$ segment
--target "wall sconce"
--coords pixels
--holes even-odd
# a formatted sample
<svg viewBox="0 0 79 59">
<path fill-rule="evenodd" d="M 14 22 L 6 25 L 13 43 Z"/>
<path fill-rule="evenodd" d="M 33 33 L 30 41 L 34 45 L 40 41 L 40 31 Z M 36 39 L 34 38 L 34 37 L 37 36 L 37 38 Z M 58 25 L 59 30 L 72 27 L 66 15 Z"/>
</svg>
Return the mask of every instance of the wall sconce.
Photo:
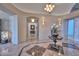
<svg viewBox="0 0 79 59">
<path fill-rule="evenodd" d="M 32 18 L 31 21 L 34 22 L 36 20 Z"/>
<path fill-rule="evenodd" d="M 43 26 L 45 24 L 45 20 L 43 20 Z"/>
<path fill-rule="evenodd" d="M 45 17 L 42 17 L 42 23 L 44 26 L 45 22 Z"/>
<path fill-rule="evenodd" d="M 61 18 L 58 18 L 58 25 L 61 26 L 61 20 L 62 22 Z"/>
</svg>

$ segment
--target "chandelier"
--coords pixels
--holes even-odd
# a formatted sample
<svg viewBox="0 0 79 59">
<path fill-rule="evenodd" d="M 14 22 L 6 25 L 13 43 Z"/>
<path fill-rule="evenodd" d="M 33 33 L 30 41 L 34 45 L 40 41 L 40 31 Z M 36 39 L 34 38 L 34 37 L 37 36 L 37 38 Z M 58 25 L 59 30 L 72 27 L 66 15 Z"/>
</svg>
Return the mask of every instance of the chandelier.
<svg viewBox="0 0 79 59">
<path fill-rule="evenodd" d="M 47 3 L 49 4 L 46 4 L 45 8 L 43 9 L 50 14 L 53 10 L 55 7 L 55 5 L 51 3 Z"/>
</svg>

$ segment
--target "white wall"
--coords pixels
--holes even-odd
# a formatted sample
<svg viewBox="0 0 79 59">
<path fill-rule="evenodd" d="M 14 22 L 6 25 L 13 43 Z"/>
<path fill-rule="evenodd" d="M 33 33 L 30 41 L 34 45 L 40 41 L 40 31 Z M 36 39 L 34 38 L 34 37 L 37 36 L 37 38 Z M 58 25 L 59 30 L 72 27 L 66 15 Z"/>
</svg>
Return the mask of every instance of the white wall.
<svg viewBox="0 0 79 59">
<path fill-rule="evenodd" d="M 26 25 L 27 21 L 26 23 L 27 16 L 19 15 L 18 18 L 19 16 L 18 23 L 18 27 L 19 35 L 18 33 L 19 37 L 19 43 L 21 43 L 27 41 L 27 23 Z"/>
<path fill-rule="evenodd" d="M 51 33 L 50 30 L 51 32 L 51 27 L 52 25 L 57 23 L 57 21 L 56 17 L 51 16 L 53 17 L 47 16 L 45 18 L 45 24 L 43 24 L 43 21 L 42 16 L 39 20 L 39 40 L 48 40 L 50 38 L 48 37 Z"/>
</svg>

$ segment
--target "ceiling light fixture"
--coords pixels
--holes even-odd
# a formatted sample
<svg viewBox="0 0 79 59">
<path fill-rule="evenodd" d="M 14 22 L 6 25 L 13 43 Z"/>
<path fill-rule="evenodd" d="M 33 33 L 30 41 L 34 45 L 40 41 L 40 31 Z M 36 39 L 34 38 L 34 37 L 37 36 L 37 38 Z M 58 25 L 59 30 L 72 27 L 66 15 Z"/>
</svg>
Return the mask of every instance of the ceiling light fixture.
<svg viewBox="0 0 79 59">
<path fill-rule="evenodd" d="M 53 10 L 55 7 L 55 5 L 51 3 L 47 3 L 49 4 L 46 4 L 45 8 L 43 9 L 50 14 Z"/>
</svg>

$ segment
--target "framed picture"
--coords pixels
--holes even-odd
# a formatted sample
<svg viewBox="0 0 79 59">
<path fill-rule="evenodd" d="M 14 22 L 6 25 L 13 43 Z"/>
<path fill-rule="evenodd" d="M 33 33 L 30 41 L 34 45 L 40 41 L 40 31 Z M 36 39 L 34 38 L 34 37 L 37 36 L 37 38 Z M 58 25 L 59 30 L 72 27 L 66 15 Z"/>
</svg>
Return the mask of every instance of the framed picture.
<svg viewBox="0 0 79 59">
<path fill-rule="evenodd" d="M 30 25 L 30 29 L 33 30 L 35 30 L 35 25 Z"/>
<path fill-rule="evenodd" d="M 30 25 L 30 32 L 31 34 L 35 34 L 35 25 Z"/>
</svg>

